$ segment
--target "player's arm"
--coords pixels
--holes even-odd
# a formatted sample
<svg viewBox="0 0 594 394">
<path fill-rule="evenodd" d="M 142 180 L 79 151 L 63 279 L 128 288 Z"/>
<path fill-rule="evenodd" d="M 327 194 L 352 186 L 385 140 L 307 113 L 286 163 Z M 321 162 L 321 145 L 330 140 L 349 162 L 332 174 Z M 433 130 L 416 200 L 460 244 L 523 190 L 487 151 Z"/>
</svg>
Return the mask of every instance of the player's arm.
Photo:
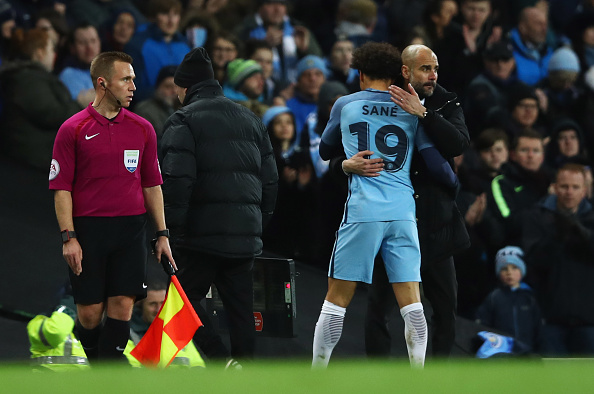
<svg viewBox="0 0 594 394">
<path fill-rule="evenodd" d="M 145 203 L 145 207 L 147 211 L 153 219 L 157 231 L 161 231 L 166 229 L 164 210 L 163 194 L 160 185 L 157 186 L 142 188 Z M 162 254 L 166 255 L 173 267 L 177 270 L 177 267 L 173 258 L 169 243 L 169 239 L 165 236 L 158 236 L 155 248 L 155 254 L 159 262 Z"/>
<path fill-rule="evenodd" d="M 58 223 L 61 231 L 67 230 L 70 231 L 75 231 L 74 227 L 72 214 L 73 210 L 72 196 L 70 191 L 62 190 L 56 190 L 54 193 L 55 210 Z M 78 276 L 82 273 L 82 260 L 83 256 L 82 249 L 77 239 L 78 238 L 70 238 L 68 241 L 63 243 L 63 256 L 74 274 Z"/>
<path fill-rule="evenodd" d="M 457 189 L 459 185 L 458 179 L 452 168 L 448 162 L 440 153 L 426 134 L 425 134 L 423 125 L 419 124 L 415 140 L 417 148 L 426 164 L 428 170 L 434 179 L 448 187 L 453 189 Z"/>
</svg>

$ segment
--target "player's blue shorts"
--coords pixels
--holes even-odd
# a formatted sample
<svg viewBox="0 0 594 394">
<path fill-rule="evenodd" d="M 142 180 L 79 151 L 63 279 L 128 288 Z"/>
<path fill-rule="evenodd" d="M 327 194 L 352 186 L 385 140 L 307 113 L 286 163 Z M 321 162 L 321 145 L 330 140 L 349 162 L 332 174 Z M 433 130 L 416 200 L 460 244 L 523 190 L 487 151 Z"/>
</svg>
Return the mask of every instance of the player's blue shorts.
<svg viewBox="0 0 594 394">
<path fill-rule="evenodd" d="M 381 222 L 344 223 L 338 229 L 330 264 L 328 276 L 335 279 L 371 283 L 375 257 L 379 251 L 384 261 L 390 283 L 409 282 L 421 282 L 420 273 L 420 249 L 416 222 L 408 221 L 389 221 Z"/>
</svg>

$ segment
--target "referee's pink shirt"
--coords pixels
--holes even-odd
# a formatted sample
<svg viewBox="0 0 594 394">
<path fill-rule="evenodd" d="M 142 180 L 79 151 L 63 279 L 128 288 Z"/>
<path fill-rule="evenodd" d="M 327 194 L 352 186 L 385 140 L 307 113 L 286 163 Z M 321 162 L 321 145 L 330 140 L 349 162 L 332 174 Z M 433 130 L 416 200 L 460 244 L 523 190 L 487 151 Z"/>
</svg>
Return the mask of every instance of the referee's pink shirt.
<svg viewBox="0 0 594 394">
<path fill-rule="evenodd" d="M 156 134 L 151 124 L 143 118 L 123 108 L 114 120 L 108 120 L 100 114 L 90 104 L 87 108 L 69 118 L 60 128 L 55 140 L 49 178 L 49 189 L 71 191 L 73 202 L 73 217 L 86 216 L 96 216 L 107 217 L 137 215 L 146 213 L 142 189 L 163 184 L 158 162 Z M 124 159 L 124 151 L 128 153 Z"/>
</svg>

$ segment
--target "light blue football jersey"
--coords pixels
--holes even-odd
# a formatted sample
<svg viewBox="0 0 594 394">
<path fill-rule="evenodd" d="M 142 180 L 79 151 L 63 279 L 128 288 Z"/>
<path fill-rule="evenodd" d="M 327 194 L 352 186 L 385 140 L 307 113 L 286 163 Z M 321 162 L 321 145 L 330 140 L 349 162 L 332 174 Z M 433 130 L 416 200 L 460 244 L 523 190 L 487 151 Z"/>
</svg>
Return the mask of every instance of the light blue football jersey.
<svg viewBox="0 0 594 394">
<path fill-rule="evenodd" d="M 384 169 L 378 177 L 364 177 L 353 174 L 349 177 L 349 193 L 345 207 L 343 222 L 348 223 L 380 221 L 407 220 L 415 221 L 415 203 L 413 197 L 413 189 L 410 178 L 410 166 L 419 118 L 406 112 L 392 102 L 388 92 L 370 89 L 338 98 L 333 107 L 329 120 L 322 136 L 323 143 L 337 147 L 341 142 L 348 158 L 360 151 L 371 150 L 375 154 L 369 158 L 382 158 L 384 162 Z"/>
</svg>

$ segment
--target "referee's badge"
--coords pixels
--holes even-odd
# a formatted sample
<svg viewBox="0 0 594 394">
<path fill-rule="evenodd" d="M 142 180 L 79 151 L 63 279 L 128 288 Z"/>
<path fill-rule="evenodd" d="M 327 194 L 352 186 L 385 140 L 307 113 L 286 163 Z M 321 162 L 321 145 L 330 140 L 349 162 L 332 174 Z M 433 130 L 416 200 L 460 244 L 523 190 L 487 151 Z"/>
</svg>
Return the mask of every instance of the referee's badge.
<svg viewBox="0 0 594 394">
<path fill-rule="evenodd" d="M 139 150 L 124 150 L 124 165 L 128 171 L 132 173 L 137 169 L 139 158 Z"/>
<path fill-rule="evenodd" d="M 60 166 L 57 160 L 56 159 L 52 159 L 50 166 L 49 179 L 50 181 L 56 178 L 58 175 L 60 171 Z"/>
</svg>

